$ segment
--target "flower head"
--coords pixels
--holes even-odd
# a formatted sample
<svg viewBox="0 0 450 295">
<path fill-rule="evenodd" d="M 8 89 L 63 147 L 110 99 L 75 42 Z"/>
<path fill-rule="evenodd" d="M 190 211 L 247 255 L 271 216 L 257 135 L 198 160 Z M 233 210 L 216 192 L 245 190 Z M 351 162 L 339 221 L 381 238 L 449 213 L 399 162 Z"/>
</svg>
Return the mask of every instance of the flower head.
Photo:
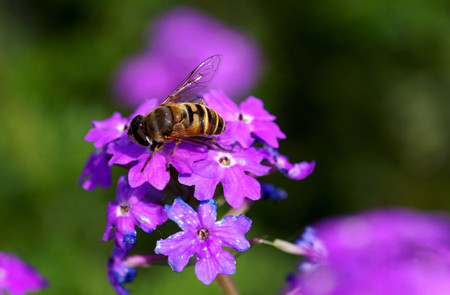
<svg viewBox="0 0 450 295">
<path fill-rule="evenodd" d="M 257 176 L 261 176 L 267 173 L 271 168 L 260 163 L 263 159 L 263 155 L 254 148 L 240 149 L 237 147 L 235 152 L 218 150 L 209 150 L 206 158 L 192 163 L 192 172 L 189 174 L 180 174 L 179 178 L 179 182 L 186 185 L 195 185 L 195 189 L 194 196 L 199 200 L 208 200 L 212 198 L 218 184 L 222 182 L 224 193 L 224 197 L 231 206 L 235 208 L 240 208 L 246 197 L 252 200 L 258 200 L 261 196 L 261 190 L 260 183 L 253 177 L 245 173 L 248 172 Z"/>
<path fill-rule="evenodd" d="M 317 235 L 326 247 L 328 254 L 326 261 L 315 268 L 306 272 L 302 269 L 291 281 L 291 289 L 296 288 L 306 295 L 327 294 L 337 295 L 344 294 L 348 295 L 357 294 L 381 294 L 385 295 L 404 294 L 450 294 L 450 218 L 443 216 L 422 213 L 403 209 L 389 209 L 372 211 L 356 215 L 329 219 L 319 223 L 315 226 Z"/>
<path fill-rule="evenodd" d="M 261 52 L 254 40 L 240 32 L 228 27 L 217 20 L 199 11 L 184 7 L 178 7 L 158 17 L 150 27 L 149 46 L 139 54 L 130 58 L 119 68 L 114 85 L 116 94 L 127 104 L 133 106 L 139 103 L 145 98 L 154 97 L 164 98 L 203 60 L 207 57 L 216 54 L 223 54 L 225 61 L 211 86 L 215 88 L 222 88 L 234 96 L 240 96 L 246 94 L 257 82 L 261 66 Z M 236 73 L 240 74 L 236 80 Z"/>
<path fill-rule="evenodd" d="M 128 184 L 125 177 L 121 176 L 117 188 L 117 202 L 109 202 L 107 213 L 107 223 L 103 238 L 104 242 L 115 236 L 115 242 L 122 250 L 129 250 L 135 245 L 136 239 L 136 234 L 135 225 L 144 231 L 149 233 L 155 229 L 157 225 L 160 225 L 167 220 L 167 215 L 162 206 L 156 205 L 144 199 L 150 187 L 147 183 L 137 188 L 131 188 Z M 115 234 L 112 232 L 115 228 Z"/>
<path fill-rule="evenodd" d="M 23 295 L 27 292 L 35 292 L 47 286 L 46 280 L 34 269 L 11 253 L 0 252 L 0 293 L 6 292 L 13 295 Z"/>
<path fill-rule="evenodd" d="M 115 247 L 112 254 L 107 263 L 107 267 L 108 271 L 107 275 L 109 280 L 116 292 L 120 295 L 125 295 L 130 294 L 128 290 L 124 288 L 123 284 L 132 282 L 136 276 L 137 272 L 136 269 L 127 266 L 123 263 L 127 252 L 121 249 L 122 248 Z"/>
<path fill-rule="evenodd" d="M 190 257 L 195 256 L 198 258 L 194 269 L 198 279 L 208 286 L 213 281 L 218 274 L 234 274 L 236 269 L 235 260 L 233 256 L 221 248 L 224 246 L 240 251 L 245 251 L 249 249 L 250 244 L 243 235 L 248 232 L 251 226 L 251 220 L 243 215 L 235 216 L 228 216 L 221 220 L 216 221 L 216 212 L 217 206 L 214 200 L 205 201 L 200 203 L 197 213 L 186 203 L 181 198 L 177 198 L 172 206 L 166 206 L 166 210 L 170 219 L 175 222 L 183 230 L 165 239 L 159 240 L 155 249 L 156 253 L 168 256 L 169 264 L 175 272 L 181 272 L 189 261 Z"/>
</svg>

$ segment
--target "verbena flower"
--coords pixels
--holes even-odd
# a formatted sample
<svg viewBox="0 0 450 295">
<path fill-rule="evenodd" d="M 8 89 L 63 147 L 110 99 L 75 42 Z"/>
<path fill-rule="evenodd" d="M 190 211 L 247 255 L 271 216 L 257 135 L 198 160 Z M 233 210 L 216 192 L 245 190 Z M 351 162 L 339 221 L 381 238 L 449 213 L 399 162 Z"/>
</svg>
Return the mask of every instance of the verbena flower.
<svg viewBox="0 0 450 295">
<path fill-rule="evenodd" d="M 108 143 L 118 138 L 124 134 L 129 120 L 126 118 L 122 118 L 121 113 L 115 112 L 112 117 L 106 119 L 102 121 L 92 121 L 94 128 L 89 131 L 85 138 L 86 141 L 93 141 L 96 148 L 102 148 Z"/>
<path fill-rule="evenodd" d="M 127 253 L 127 252 L 121 249 L 122 248 L 115 247 L 113 251 L 112 256 L 108 260 L 107 267 L 108 273 L 107 271 L 108 278 L 110 282 L 115 290 L 119 295 L 126 295 L 130 293 L 123 285 L 126 283 L 131 283 L 135 278 L 137 273 L 136 269 L 126 266 L 123 262 Z"/>
<path fill-rule="evenodd" d="M 110 160 L 111 156 L 108 155 L 108 146 L 117 142 L 121 143 L 128 142 L 127 127 L 133 118 L 139 114 L 145 114 L 157 106 L 157 101 L 154 99 L 150 99 L 143 102 L 136 110 L 136 111 L 127 118 L 123 118 L 119 113 L 114 113 L 111 117 L 101 121 L 92 121 L 93 128 L 88 133 L 85 138 L 86 141 L 93 141 L 94 145 L 97 149 L 90 156 L 83 170 L 78 183 L 81 186 L 86 190 L 93 191 L 99 185 L 103 188 L 109 187 L 111 184 L 111 165 Z"/>
<path fill-rule="evenodd" d="M 328 253 L 323 241 L 317 237 L 315 229 L 311 227 L 307 227 L 301 238 L 296 241 L 296 245 L 301 248 L 305 251 L 305 256 L 304 254 L 306 260 L 299 265 L 299 269 L 305 271 L 309 271 L 314 268 L 326 261 Z"/>
<path fill-rule="evenodd" d="M 102 121 L 92 121 L 93 128 L 89 131 L 85 138 L 86 141 L 90 142 L 94 142 L 94 146 L 99 149 L 105 147 L 109 143 L 119 139 L 127 135 L 127 129 L 132 119 L 137 115 L 146 114 L 153 109 L 159 105 L 156 99 L 148 99 L 139 105 L 139 107 L 127 118 L 122 118 L 120 113 L 116 112 L 110 117 Z"/>
<path fill-rule="evenodd" d="M 315 161 L 308 162 L 304 161 L 297 163 L 292 164 L 286 156 L 279 153 L 278 150 L 266 144 L 264 144 L 263 148 L 260 149 L 261 152 L 265 154 L 265 159 L 268 160 L 269 164 L 273 166 L 276 170 L 280 172 L 288 178 L 296 180 L 300 180 L 305 178 L 312 174 L 315 168 Z"/>
<path fill-rule="evenodd" d="M 104 149 L 98 149 L 91 153 L 79 179 L 78 185 L 89 191 L 94 191 L 99 184 L 103 188 L 109 187 L 111 184 L 111 170 L 108 165 L 108 161 L 109 157 Z"/>
<path fill-rule="evenodd" d="M 255 140 L 256 136 L 271 146 L 276 148 L 279 146 L 277 139 L 282 139 L 286 138 L 285 134 L 281 131 L 277 124 L 273 122 L 276 118 L 265 110 L 260 99 L 253 97 L 249 97 L 238 106 L 238 105 L 225 95 L 224 91 L 216 91 L 212 90 L 204 95 L 204 99 L 208 105 L 222 116 L 226 122 L 226 126 L 225 136 L 228 135 L 241 144 L 245 148 L 250 147 Z"/>
<path fill-rule="evenodd" d="M 119 69 L 115 78 L 114 87 L 116 94 L 125 103 L 132 106 L 139 104 L 144 98 L 153 97 L 165 98 L 196 65 L 207 57 L 219 53 L 223 54 L 224 61 L 218 74 L 212 83 L 211 87 L 224 89 L 235 98 L 246 94 L 256 83 L 261 71 L 261 52 L 254 40 L 240 32 L 228 27 L 217 20 L 199 11 L 184 7 L 180 7 L 171 10 L 157 18 L 150 27 L 149 44 L 142 52 L 126 60 Z"/>
<path fill-rule="evenodd" d="M 408 294 L 417 295 L 440 294 L 450 294 L 450 221 L 449 216 L 429 214 L 403 209 L 387 209 L 366 212 L 358 215 L 332 218 L 319 223 L 315 226 L 317 235 L 324 244 L 328 253 L 326 262 L 307 272 L 300 272 L 295 276 L 291 277 L 291 283 L 286 293 L 296 290 L 305 295 L 316 295 L 320 294 L 343 295 L 361 294 L 388 295 Z"/>
<path fill-rule="evenodd" d="M 167 164 L 171 152 L 175 144 L 172 142 L 165 145 L 162 150 L 158 151 L 152 157 L 152 153 L 148 148 L 134 144 L 129 140 L 124 140 L 113 143 L 108 146 L 107 152 L 112 155 L 109 164 L 111 166 L 115 164 L 122 165 L 128 165 L 129 169 L 128 177 L 129 183 L 131 187 L 139 187 L 145 183 L 149 183 L 158 190 L 164 189 L 170 179 L 170 173 L 167 169 Z M 181 143 L 177 148 L 170 160 L 170 164 L 180 173 L 191 173 L 192 169 L 191 166 L 194 161 L 202 159 L 206 157 L 205 151 L 200 147 L 187 143 Z"/>
<path fill-rule="evenodd" d="M 195 185 L 195 189 L 194 196 L 199 200 L 208 200 L 213 198 L 217 185 L 222 183 L 225 200 L 233 207 L 240 208 L 245 198 L 256 200 L 260 199 L 261 195 L 261 187 L 259 182 L 253 177 L 247 174 L 247 171 L 254 175 L 259 176 L 265 175 L 271 168 L 260 163 L 263 159 L 264 155 L 254 148 L 242 149 L 236 147 L 235 151 L 209 150 L 205 159 L 195 161 L 192 165 L 192 172 L 189 174 L 179 174 L 179 182 L 186 185 Z"/>
<path fill-rule="evenodd" d="M 36 292 L 47 286 L 46 280 L 34 269 L 29 265 L 21 260 L 11 253 L 0 252 L 0 294 L 4 291 L 12 295 L 23 295 L 29 292 Z"/>
<path fill-rule="evenodd" d="M 129 250 L 135 245 L 136 239 L 136 234 L 135 225 L 148 233 L 152 232 L 157 226 L 163 224 L 167 219 L 167 215 L 162 206 L 156 205 L 144 199 L 150 188 L 149 184 L 145 184 L 137 188 L 130 188 L 125 177 L 121 175 L 117 187 L 117 202 L 109 202 L 107 212 L 107 222 L 103 238 L 104 242 L 114 237 L 117 245 L 124 250 Z"/>
<path fill-rule="evenodd" d="M 157 242 L 155 253 L 168 256 L 168 260 L 169 264 L 175 272 L 181 272 L 188 263 L 190 258 L 195 255 L 197 259 L 195 267 L 195 272 L 198 279 L 206 285 L 210 285 L 218 274 L 234 274 L 236 270 L 235 259 L 230 253 L 222 249 L 223 246 L 231 248 L 239 251 L 245 251 L 249 249 L 250 244 L 243 235 L 248 232 L 251 226 L 251 220 L 243 215 L 235 216 L 228 216 L 216 222 L 217 212 L 216 214 L 217 205 L 214 200 L 200 202 L 197 213 L 186 203 L 181 198 L 177 198 L 171 206 L 166 205 L 166 210 L 169 218 L 176 223 L 183 230 Z"/>
</svg>

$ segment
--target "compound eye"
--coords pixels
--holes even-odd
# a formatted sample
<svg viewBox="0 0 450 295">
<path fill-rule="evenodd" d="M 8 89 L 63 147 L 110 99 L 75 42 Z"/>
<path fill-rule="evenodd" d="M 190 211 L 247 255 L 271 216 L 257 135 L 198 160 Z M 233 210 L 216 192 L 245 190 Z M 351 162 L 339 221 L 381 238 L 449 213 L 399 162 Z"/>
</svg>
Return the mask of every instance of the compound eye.
<svg viewBox="0 0 450 295">
<path fill-rule="evenodd" d="M 130 130 L 131 130 L 132 138 L 133 142 L 139 145 L 144 146 L 148 146 L 149 144 L 149 143 L 146 138 L 148 137 L 145 134 L 141 124 L 140 124 L 136 126 L 132 126 Z"/>
</svg>

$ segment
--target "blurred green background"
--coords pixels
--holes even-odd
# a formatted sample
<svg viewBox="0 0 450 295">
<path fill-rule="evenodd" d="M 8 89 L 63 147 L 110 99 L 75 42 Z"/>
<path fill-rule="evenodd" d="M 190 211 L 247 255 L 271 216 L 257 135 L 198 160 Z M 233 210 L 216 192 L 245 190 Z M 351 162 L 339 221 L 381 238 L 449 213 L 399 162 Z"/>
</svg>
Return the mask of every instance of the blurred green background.
<svg viewBox="0 0 450 295">
<path fill-rule="evenodd" d="M 277 122 L 289 138 L 281 143 L 280 151 L 296 162 L 315 159 L 317 163 L 315 174 L 298 183 L 276 174 L 264 180 L 286 188 L 290 197 L 274 206 L 272 202 L 258 201 L 247 215 L 255 221 L 249 236 L 266 234 L 271 238 L 296 239 L 304 226 L 324 217 L 379 207 L 404 206 L 427 210 L 450 210 L 450 131 L 450 2 L 437 0 L 419 1 L 354 1 L 252 1 L 238 2 L 189 1 L 183 2 L 253 36 L 260 44 L 265 55 L 266 65 L 262 79 L 252 94 L 264 100 L 267 109 L 278 117 Z M 93 146 L 83 140 L 92 120 L 102 120 L 118 110 L 126 116 L 131 112 L 114 103 L 111 90 L 112 75 L 124 58 L 144 48 L 144 35 L 150 20 L 180 3 L 176 1 L 101 1 L 11 0 L 0 2 L 0 161 L 1 165 L 0 250 L 13 252 L 33 265 L 50 281 L 50 287 L 42 294 L 114 294 L 107 279 L 105 265 L 113 244 L 100 242 L 104 230 L 107 201 L 115 199 L 115 184 L 109 189 L 86 192 L 77 186 L 77 180 Z M 297 266 L 298 258 L 265 246 L 259 246 L 239 258 L 237 272 L 233 277 L 242 294 L 273 294 L 281 288 L 287 274 Z M 139 270 L 137 279 L 130 287 L 134 294 L 221 294 L 218 285 L 204 286 L 195 278 L 193 267 L 175 275 L 167 266 Z M 164 229 L 151 235 L 138 232 L 138 253 L 152 251 L 155 240 L 170 235 Z"/>
</svg>

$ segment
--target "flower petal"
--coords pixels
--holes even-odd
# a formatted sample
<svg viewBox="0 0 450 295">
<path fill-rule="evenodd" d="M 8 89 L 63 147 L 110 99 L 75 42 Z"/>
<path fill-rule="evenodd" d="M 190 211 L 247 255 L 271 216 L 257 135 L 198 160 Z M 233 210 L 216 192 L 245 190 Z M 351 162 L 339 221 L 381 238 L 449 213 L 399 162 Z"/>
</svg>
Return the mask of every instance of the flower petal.
<svg viewBox="0 0 450 295">
<path fill-rule="evenodd" d="M 244 251 L 249 250 L 250 244 L 243 234 L 248 232 L 251 226 L 252 222 L 251 220 L 243 215 L 237 216 L 228 216 L 217 222 L 215 224 L 211 233 L 211 239 L 218 239 L 222 242 L 223 246 L 229 247 L 239 251 Z"/>
<path fill-rule="evenodd" d="M 90 156 L 85 166 L 79 179 L 78 185 L 82 186 L 85 190 L 90 191 L 94 191 L 98 184 L 103 188 L 109 187 L 111 184 L 111 170 L 108 164 L 108 156 L 103 150 L 95 150 Z"/>
<path fill-rule="evenodd" d="M 310 175 L 314 170 L 315 166 L 315 161 L 310 162 L 304 161 L 299 163 L 294 164 L 292 168 L 288 170 L 288 172 L 284 174 L 291 179 L 299 180 L 303 179 Z"/>
<path fill-rule="evenodd" d="M 200 221 L 197 212 L 190 206 L 186 203 L 179 197 L 174 201 L 173 206 L 167 206 L 167 204 L 165 209 L 168 215 L 168 218 L 175 222 L 183 230 L 192 230 L 196 232 L 200 226 Z"/>
<path fill-rule="evenodd" d="M 115 142 L 108 145 L 107 149 L 107 153 L 113 155 L 109 161 L 109 165 L 111 166 L 115 164 L 121 165 L 125 165 L 137 160 L 147 153 L 147 148 L 134 144 L 129 141 L 124 141 L 122 142 Z"/>
<path fill-rule="evenodd" d="M 237 209 L 241 207 L 243 202 L 246 197 L 252 200 L 256 200 L 260 199 L 261 195 L 261 189 L 260 184 L 257 180 L 252 177 L 245 174 L 241 167 L 235 165 L 226 169 L 224 177 L 222 181 L 224 193 L 224 196 L 229 205 Z"/>
<path fill-rule="evenodd" d="M 167 161 L 165 157 L 159 153 L 156 153 L 147 164 L 150 154 L 142 156 L 137 164 L 131 168 L 130 168 L 128 177 L 130 186 L 133 187 L 137 187 L 147 182 L 157 189 L 160 190 L 164 189 L 170 179 L 170 173 L 166 171 L 167 165 Z M 142 171 L 143 168 L 146 163 L 145 169 Z"/>
<path fill-rule="evenodd" d="M 238 120 L 236 121 L 227 121 L 226 124 L 226 129 L 224 133 L 223 134 L 224 137 L 228 137 L 235 138 L 233 139 L 238 142 L 243 146 L 241 147 L 247 148 L 252 145 L 255 139 L 251 136 L 251 129 L 250 124 L 247 123 L 243 121 Z"/>
<path fill-rule="evenodd" d="M 205 247 L 203 251 L 209 253 L 204 253 L 199 256 L 203 258 L 198 258 L 197 262 L 195 266 L 195 272 L 197 277 L 200 281 L 206 285 L 212 284 L 218 273 L 226 275 L 234 274 L 236 270 L 236 262 L 233 256 L 228 252 L 224 250 L 221 250 L 217 253 L 211 253 L 209 248 Z"/>
<path fill-rule="evenodd" d="M 213 225 L 216 221 L 217 215 L 217 204 L 215 200 L 211 199 L 212 200 L 201 202 L 198 208 L 198 214 L 200 221 L 201 227 L 208 228 L 208 229 L 213 226 Z"/>
<path fill-rule="evenodd" d="M 267 111 L 264 108 L 264 106 L 262 100 L 252 96 L 251 96 L 241 103 L 239 107 L 242 114 L 248 115 L 255 119 L 262 121 L 272 121 L 276 119 L 276 117 L 272 115 Z"/>
<path fill-rule="evenodd" d="M 218 114 L 222 116 L 225 121 L 231 121 L 236 120 L 239 114 L 239 109 L 235 102 L 228 98 L 222 90 L 218 91 L 212 90 L 208 93 L 204 94 L 203 98 L 209 107 L 215 110 Z"/>
<path fill-rule="evenodd" d="M 164 223 L 167 219 L 167 214 L 163 207 L 158 205 L 153 204 L 145 201 L 142 201 L 132 205 L 131 212 L 130 212 L 133 217 L 134 223 L 138 225 L 141 229 L 148 233 L 154 230 L 156 226 Z"/>
<path fill-rule="evenodd" d="M 253 120 L 251 124 L 251 129 L 254 134 L 261 139 L 271 146 L 275 148 L 278 148 L 279 146 L 277 138 L 284 139 L 286 138 L 286 136 L 280 129 L 276 123 L 257 120 Z"/>
<path fill-rule="evenodd" d="M 180 183 L 188 186 L 195 185 L 194 196 L 200 201 L 204 200 L 208 200 L 213 198 L 216 188 L 222 177 L 223 170 L 217 162 L 206 159 L 195 163 L 194 162 L 192 174 L 180 174 L 178 179 Z"/>
<path fill-rule="evenodd" d="M 111 202 L 111 200 L 108 204 L 107 212 L 106 225 L 102 241 L 107 241 L 114 237 L 113 229 L 117 219 L 117 210 L 118 206 L 116 202 Z"/>
<path fill-rule="evenodd" d="M 169 264 L 175 272 L 181 272 L 187 264 L 189 260 L 197 251 L 196 247 L 197 245 L 197 238 L 196 233 L 192 232 L 182 231 L 172 235 L 165 239 L 158 240 L 156 245 L 155 252 L 157 254 L 162 254 L 170 257 L 168 259 Z"/>
</svg>

